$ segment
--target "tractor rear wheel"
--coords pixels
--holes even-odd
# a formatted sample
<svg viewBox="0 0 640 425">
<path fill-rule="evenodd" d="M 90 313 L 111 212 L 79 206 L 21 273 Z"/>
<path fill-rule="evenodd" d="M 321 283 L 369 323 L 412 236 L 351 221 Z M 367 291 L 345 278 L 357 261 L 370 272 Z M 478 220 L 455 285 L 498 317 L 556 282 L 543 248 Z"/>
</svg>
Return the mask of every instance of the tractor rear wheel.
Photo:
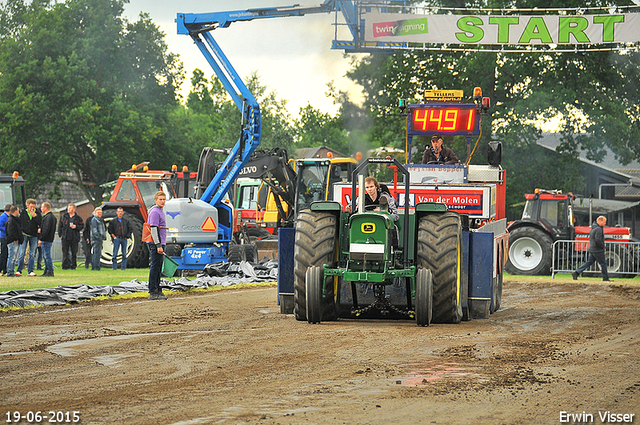
<svg viewBox="0 0 640 425">
<path fill-rule="evenodd" d="M 432 321 L 436 323 L 459 323 L 463 317 L 460 286 L 461 248 L 461 241 L 462 229 L 460 216 L 455 213 L 447 212 L 440 214 L 429 214 L 420 218 L 418 229 L 417 254 L 417 267 L 431 270 L 433 277 L 433 306 Z"/>
<path fill-rule="evenodd" d="M 416 274 L 415 303 L 415 311 L 417 324 L 420 326 L 429 326 L 431 322 L 432 318 L 433 293 L 432 289 L 433 283 L 433 279 L 431 271 L 423 268 L 419 268 Z"/>
<path fill-rule="evenodd" d="M 336 259 L 337 231 L 337 217 L 330 212 L 304 210 L 299 213 L 296 223 L 296 228 L 294 254 L 294 315 L 297 320 L 307 320 L 307 270 L 314 265 L 322 268 L 325 263 L 330 267 L 334 267 Z M 320 283 L 325 286 L 325 296 L 321 299 L 322 309 L 322 320 L 336 320 L 338 313 L 338 308 L 335 296 L 334 277 L 327 277 Z"/>
<path fill-rule="evenodd" d="M 123 216 L 129 223 L 132 233 L 127 242 L 127 248 L 126 252 L 127 262 L 127 268 L 144 268 L 148 267 L 149 255 L 147 244 L 142 241 L 142 237 L 143 221 L 135 215 L 125 212 Z M 107 268 L 112 268 L 113 241 L 108 236 L 103 245 L 101 259 L 101 266 Z M 103 219 L 107 229 L 111 220 L 116 219 L 116 209 L 106 209 L 103 213 Z M 121 258 L 121 250 L 117 256 Z M 121 260 L 117 264 L 121 267 Z"/>
<path fill-rule="evenodd" d="M 520 275 L 546 275 L 550 274 L 553 241 L 550 236 L 541 230 L 533 227 L 520 227 L 509 232 L 509 254 L 507 263 L 505 269 L 509 274 Z"/>
</svg>

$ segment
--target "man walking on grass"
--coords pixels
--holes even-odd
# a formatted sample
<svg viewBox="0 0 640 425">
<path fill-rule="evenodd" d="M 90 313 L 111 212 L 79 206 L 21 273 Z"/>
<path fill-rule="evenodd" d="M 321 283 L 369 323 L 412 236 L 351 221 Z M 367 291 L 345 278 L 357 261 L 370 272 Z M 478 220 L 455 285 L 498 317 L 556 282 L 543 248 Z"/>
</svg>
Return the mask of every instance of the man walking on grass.
<svg viewBox="0 0 640 425">
<path fill-rule="evenodd" d="M 592 225 L 589 237 L 588 260 L 575 271 L 571 274 L 575 281 L 583 272 L 597 261 L 600 265 L 603 281 L 610 281 L 607 269 L 607 265 L 605 255 L 605 244 L 604 231 L 603 227 L 606 225 L 607 219 L 603 216 L 599 216 L 596 221 Z"/>
</svg>

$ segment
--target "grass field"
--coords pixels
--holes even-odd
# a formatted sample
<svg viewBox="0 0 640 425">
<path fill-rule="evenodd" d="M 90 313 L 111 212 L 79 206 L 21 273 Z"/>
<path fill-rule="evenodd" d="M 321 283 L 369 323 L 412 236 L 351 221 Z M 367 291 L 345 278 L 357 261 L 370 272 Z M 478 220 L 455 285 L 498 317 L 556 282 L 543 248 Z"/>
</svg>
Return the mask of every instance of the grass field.
<svg viewBox="0 0 640 425">
<path fill-rule="evenodd" d="M 136 279 L 147 282 L 149 273 L 149 269 L 141 269 L 113 270 L 110 268 L 103 268 L 99 271 L 93 271 L 80 266 L 75 270 L 62 270 L 59 263 L 54 263 L 54 272 L 55 276 L 46 278 L 39 276 L 44 272 L 36 269 L 37 277 L 28 277 L 26 268 L 23 272 L 22 277 L 0 277 L 0 292 L 22 289 L 30 289 L 47 288 L 65 285 L 76 285 L 80 284 L 93 285 L 117 285 L 121 282 Z"/>
<path fill-rule="evenodd" d="M 80 284 L 93 285 L 117 285 L 121 282 L 128 282 L 134 279 L 147 282 L 149 269 L 141 269 L 113 270 L 109 268 L 103 268 L 99 271 L 92 271 L 79 266 L 76 270 L 62 270 L 59 263 L 54 263 L 55 278 L 31 277 L 26 276 L 26 269 L 22 277 L 0 277 L 0 292 L 22 289 L 32 289 L 47 288 L 65 285 L 76 285 Z M 505 273 L 504 282 L 514 281 L 521 282 L 538 282 L 542 283 L 555 282 L 564 282 L 573 281 L 570 274 L 557 274 L 552 281 L 551 276 L 533 276 L 511 275 Z M 612 277 L 613 284 L 640 285 L 640 278 L 628 279 L 623 279 Z M 586 278 L 582 277 L 576 282 L 583 283 L 603 283 L 600 277 Z M 39 276 L 43 271 L 37 271 Z"/>
</svg>

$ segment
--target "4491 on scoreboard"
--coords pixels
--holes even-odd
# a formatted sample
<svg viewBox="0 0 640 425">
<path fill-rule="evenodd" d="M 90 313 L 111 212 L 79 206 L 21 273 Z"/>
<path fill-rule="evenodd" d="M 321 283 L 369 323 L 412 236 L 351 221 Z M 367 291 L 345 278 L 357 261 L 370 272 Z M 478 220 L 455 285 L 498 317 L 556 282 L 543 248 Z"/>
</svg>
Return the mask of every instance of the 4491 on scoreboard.
<svg viewBox="0 0 640 425">
<path fill-rule="evenodd" d="M 482 96 L 481 88 L 475 87 L 472 98 L 474 103 L 468 104 L 460 103 L 463 94 L 461 90 L 434 90 L 428 91 L 425 104 L 411 104 L 406 106 L 404 101 L 400 101 L 401 110 L 408 109 L 407 120 L 407 130 L 409 136 L 418 135 L 478 135 L 481 131 L 481 116 L 490 108 L 490 99 Z"/>
</svg>

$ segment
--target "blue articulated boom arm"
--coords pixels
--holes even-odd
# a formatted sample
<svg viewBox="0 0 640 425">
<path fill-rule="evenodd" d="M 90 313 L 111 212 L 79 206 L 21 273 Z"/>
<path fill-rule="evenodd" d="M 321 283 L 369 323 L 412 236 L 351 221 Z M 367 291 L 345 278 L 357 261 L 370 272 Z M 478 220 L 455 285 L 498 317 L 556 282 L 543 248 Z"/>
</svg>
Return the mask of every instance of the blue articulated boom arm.
<svg viewBox="0 0 640 425">
<path fill-rule="evenodd" d="M 225 28 L 234 22 L 247 21 L 257 19 L 296 16 L 303 16 L 307 14 L 326 13 L 340 9 L 344 6 L 350 6 L 351 11 L 356 9 L 352 1 L 327 0 L 319 6 L 302 7 L 298 5 L 283 7 L 252 9 L 241 11 L 195 14 L 178 14 L 176 21 L 178 34 L 190 35 L 213 69 L 215 73 L 242 113 L 242 125 L 240 138 L 203 194 L 201 199 L 213 205 L 218 205 L 224 198 L 229 189 L 261 141 L 261 121 L 260 108 L 256 100 L 228 60 L 211 34 L 212 29 Z"/>
<path fill-rule="evenodd" d="M 365 51 L 369 49 L 364 42 L 364 24 L 361 20 L 361 11 L 374 8 L 384 12 L 391 3 L 396 7 L 407 4 L 407 0 L 394 1 L 384 0 L 325 0 L 322 4 L 311 6 L 294 5 L 290 6 L 249 9 L 245 10 L 208 13 L 179 13 L 176 18 L 177 33 L 191 36 L 242 113 L 242 123 L 241 136 L 222 166 L 203 194 L 201 199 L 213 205 L 219 204 L 260 142 L 261 134 L 261 121 L 259 105 L 228 60 L 211 34 L 212 30 L 229 27 L 233 23 L 258 19 L 299 16 L 322 13 L 341 12 L 345 20 L 345 24 L 338 24 L 336 19 L 336 37 L 331 48 L 353 51 Z M 344 25 L 349 29 L 352 41 L 337 41 L 337 25 Z M 380 47 L 388 48 L 387 44 L 382 43 Z"/>
</svg>

